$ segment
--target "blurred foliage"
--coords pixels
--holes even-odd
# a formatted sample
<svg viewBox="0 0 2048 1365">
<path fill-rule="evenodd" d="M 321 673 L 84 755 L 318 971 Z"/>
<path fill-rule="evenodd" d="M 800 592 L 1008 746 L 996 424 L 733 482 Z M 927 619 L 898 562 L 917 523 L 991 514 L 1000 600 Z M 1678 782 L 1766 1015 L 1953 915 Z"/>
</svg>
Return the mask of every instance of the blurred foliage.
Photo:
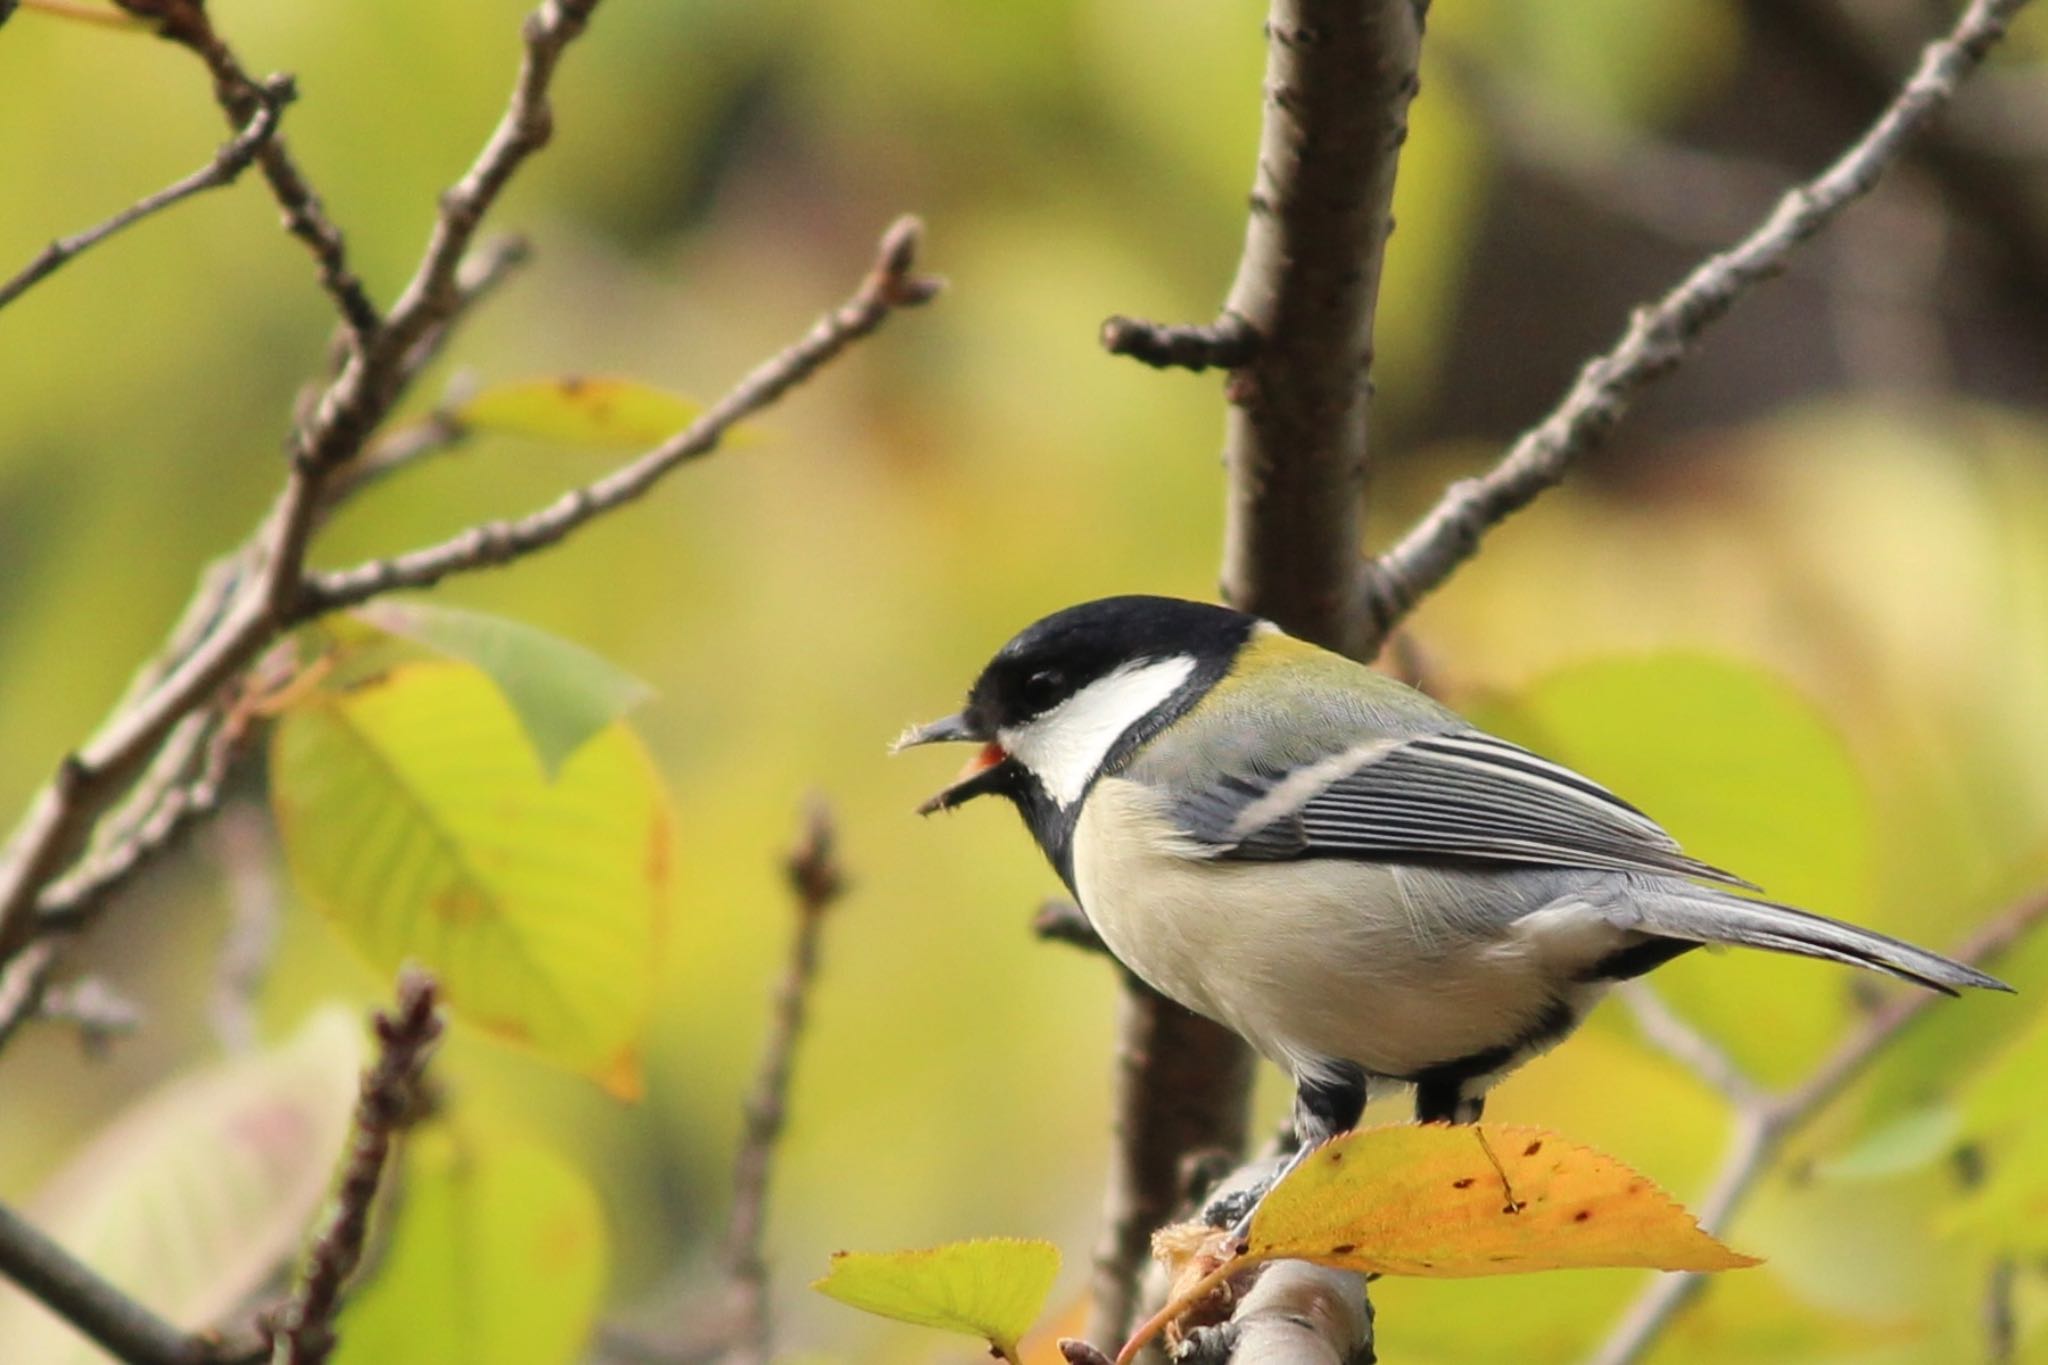
<svg viewBox="0 0 2048 1365">
<path fill-rule="evenodd" d="M 673 911 L 662 954 L 557 960 L 589 969 L 553 1051 L 594 1070 L 644 1032 L 646 1097 L 632 1107 L 476 1027 L 458 1027 L 435 1065 L 455 1117 L 413 1144 L 389 1256 L 518 1301 L 537 1266 L 556 1276 L 530 1340 L 567 1341 L 596 1293 L 612 1309 L 659 1301 L 712 1236 L 788 911 L 773 855 L 806 788 L 834 799 L 854 889 L 834 924 L 781 1149 L 769 1237 L 782 1342 L 852 1360 L 925 1352 L 923 1336 L 854 1319 L 802 1290 L 803 1271 L 843 1245 L 916 1245 L 1004 1230 L 1089 1245 L 1106 1162 L 1111 976 L 1096 960 L 1031 943 L 1024 924 L 1053 879 L 999 811 L 934 825 L 909 816 L 931 774 L 881 757 L 902 722 L 943 709 L 994 645 L 1042 611 L 1109 591 L 1212 592 L 1220 527 L 1216 385 L 1102 358 L 1094 328 L 1110 311 L 1207 318 L 1224 292 L 1241 235 L 1263 58 L 1253 9 L 1185 0 L 1034 0 L 1030 3 L 689 0 L 605 8 L 562 72 L 555 143 L 513 190 L 498 225 L 531 231 L 538 259 L 457 338 L 450 363 L 490 386 L 533 376 L 624 375 L 666 393 L 713 394 L 843 294 L 894 212 L 918 209 L 950 293 L 796 395 L 759 440 L 684 472 L 651 499 L 527 565 L 435 593 L 433 602 L 514 616 L 591 647 L 660 690 L 627 731 L 608 730 L 568 761 L 639 858 L 664 776 L 675 829 Z M 2048 436 L 2039 414 L 1974 405 L 1932 388 L 1910 400 L 1861 391 L 1676 433 L 1634 418 L 1615 457 L 1512 522 L 1414 622 L 1440 691 L 1606 780 L 1712 859 L 1825 910 L 1942 947 L 2048 873 Z M 253 176 L 112 241 L 0 314 L 0 807 L 16 809 L 172 620 L 198 570 L 261 512 L 298 385 L 321 369 L 329 314 Z M 1976 1358 L 1994 1264 L 2038 1247 L 2040 1138 L 2030 1107 L 2048 937 L 2000 965 L 2023 996 L 1946 1004 L 1795 1144 L 1727 1236 L 1769 1264 L 1715 1283 L 1657 1359 L 1892 1362 Z M 1648 134 L 1714 101 L 1751 55 L 1733 5 L 1486 1 L 1432 12 L 1431 55 L 1403 164 L 1378 339 L 1381 532 L 1493 449 L 1416 442 L 1432 403 L 1491 380 L 1445 370 L 1457 329 L 1509 325 L 1515 304 L 1465 291 L 1503 168 L 1463 71 L 1505 66 L 1549 99 Z M 417 253 L 435 199 L 497 117 L 517 54 L 518 3 L 212 4 L 251 68 L 298 75 L 285 129 L 374 290 L 387 298 Z M 19 12 L 0 31 L 0 270 L 201 163 L 224 134 L 200 70 L 166 44 Z M 88 1065 L 56 1028 L 30 1030 L 0 1057 L 0 1194 L 54 1191 L 139 1092 L 215 1064 L 203 1017 L 227 912 L 227 851 L 206 838 L 117 906 L 80 956 L 149 1006 L 146 1032 Z M 1539 1122 L 1622 1157 L 1684 1198 L 1698 1195 L 1725 1137 L 1721 1104 L 1609 1010 L 1497 1092 L 1489 1119 Z M 1383 1357 L 1406 1363 L 1579 1358 L 1640 1286 L 1638 1274 L 1595 1272 L 1466 1283 L 1385 1282 L 1375 1292 Z M 560 429 L 561 443 L 496 431 L 373 491 L 337 519 L 321 550 L 336 563 L 540 504 L 618 457 Z M 1771 1081 L 1793 1078 L 1865 1009 L 1869 984 L 1826 965 L 1699 953 L 1658 974 L 1658 987 Z M 304 913 L 331 885 L 301 857 L 262 1011 L 270 1037 L 288 1040 L 329 1002 L 381 1000 L 391 955 L 366 925 Z M 508 708 L 457 664 L 412 662 L 391 676 L 495 735 L 490 785 L 550 794 Z M 375 688 L 308 698 L 276 743 L 319 757 L 384 724 Z M 2027 1351 L 2048 1349 L 2048 1289 L 2025 1259 L 2014 1302 Z M 1889 1162 L 1849 1157 L 1950 1102 L 1962 1118 Z M 464 738 L 455 723 L 407 728 L 393 752 L 424 766 Z M 354 1322 L 418 1320 L 398 1278 L 359 1300 Z M 580 933 L 647 889 L 565 895 Z M 2043 51 L 2032 19 L 2004 74 Z M 379 847 L 364 827 L 330 870 Z M 480 1191 L 500 1224 L 461 1222 Z"/>
<path fill-rule="evenodd" d="M 344 1144 L 366 1050 L 349 1012 L 331 1004 L 310 1015 L 295 1036 L 269 1053 L 214 1062 L 146 1094 L 121 1113 L 42 1187 L 27 1212 L 41 1227 L 172 1322 L 194 1329 L 212 1326 L 270 1280 L 278 1265 L 294 1256 L 329 1184 Z M 13 1285 L 0 1282 L 0 1337 L 13 1361 L 98 1361 L 106 1357 Z"/>
</svg>

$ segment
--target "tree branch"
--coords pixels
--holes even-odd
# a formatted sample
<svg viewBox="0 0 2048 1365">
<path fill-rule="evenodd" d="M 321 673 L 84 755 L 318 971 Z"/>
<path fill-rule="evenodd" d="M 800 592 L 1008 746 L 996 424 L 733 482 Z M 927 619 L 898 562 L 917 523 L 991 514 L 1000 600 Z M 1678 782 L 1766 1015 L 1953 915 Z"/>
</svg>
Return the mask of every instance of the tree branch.
<svg viewBox="0 0 2048 1365">
<path fill-rule="evenodd" d="M 715 450 L 730 427 L 779 399 L 856 341 L 873 333 L 894 311 L 923 304 L 936 295 L 941 283 L 913 272 L 922 227 L 915 218 L 903 218 L 885 233 L 875 266 L 849 302 L 818 320 L 805 337 L 755 369 L 680 433 L 598 481 L 566 493 L 545 508 L 518 519 L 477 525 L 439 544 L 343 570 L 310 575 L 295 615 L 304 620 L 396 589 L 429 587 L 449 576 L 500 565 L 554 545 L 591 520 L 638 499 L 672 471 Z"/>
<path fill-rule="evenodd" d="M 0 1204 L 0 1273 L 126 1365 L 217 1365 L 235 1353 L 224 1351 L 215 1339 L 182 1331 L 115 1286 L 5 1204 Z"/>
<path fill-rule="evenodd" d="M 2037 309 L 2048 302 L 2048 182 L 1994 147 L 1983 146 L 1966 118 L 1934 124 L 1908 155 L 1915 164 L 1928 172 L 1943 194 L 1992 244 L 2012 280 Z M 1746 23 L 1763 41 L 1775 41 L 1831 89 L 1838 103 L 1859 113 L 1890 98 L 1892 87 L 1890 43 L 1880 43 L 1861 21 L 1854 6 L 1812 0 L 1746 0 L 1742 7 Z"/>
<path fill-rule="evenodd" d="M 1408 0 L 1273 0 L 1267 23 L 1266 104 L 1246 242 L 1224 312 L 1243 319 L 1262 340 L 1255 358 L 1230 376 L 1225 460 L 1229 473 L 1222 582 L 1226 599 L 1299 635 L 1361 657 L 1371 657 L 1359 625 L 1356 595 L 1367 474 L 1372 331 L 1398 157 L 1417 80 L 1423 6 Z"/>
<path fill-rule="evenodd" d="M 92 228 L 50 243 L 27 267 L 0 285 L 0 308 L 4 308 L 28 290 L 79 255 L 139 221 L 206 190 L 232 184 L 277 132 L 283 109 L 295 96 L 290 77 L 273 76 L 257 87 L 254 111 L 239 132 L 220 148 L 208 164 L 160 190 L 137 201 Z"/>
<path fill-rule="evenodd" d="M 1366 488 L 1372 330 L 1396 167 L 1417 78 L 1423 4 L 1400 0 L 1271 0 L 1267 21 L 1266 101 L 1245 243 L 1223 311 L 1257 339 L 1248 354 L 1232 354 L 1224 457 L 1229 472 L 1221 581 L 1226 600 L 1312 640 L 1355 654 L 1365 649 L 1358 569 Z M 1119 1009 L 1116 1113 L 1118 1137 L 1092 1287 L 1088 1338 L 1121 1341 L 1133 1320 L 1137 1281 L 1152 1230 L 1167 1220 L 1181 1196 L 1181 1165 L 1193 1152 L 1242 1149 L 1253 1057 L 1237 1036 L 1127 979 Z"/>
<path fill-rule="evenodd" d="M 1210 325 L 1167 325 L 1116 315 L 1104 321 L 1100 336 L 1102 347 L 1111 354 L 1128 356 L 1154 368 L 1181 368 L 1197 372 L 1213 367 L 1231 369 L 1248 363 L 1258 352 L 1259 336 L 1244 319 L 1227 313 Z"/>
<path fill-rule="evenodd" d="M 126 699 L 92 739 L 61 761 L 55 778 L 39 793 L 0 857 L 0 964 L 19 952 L 39 928 L 32 908 L 42 888 L 79 852 L 99 815 L 126 791 L 154 752 L 186 715 L 206 702 L 281 632 L 307 615 L 298 609 L 306 544 L 321 508 L 325 478 L 359 450 L 362 440 L 383 421 L 419 365 L 426 363 L 465 301 L 465 292 L 453 286 L 404 315 L 405 325 L 362 335 L 294 438 L 292 465 L 283 490 L 247 548 L 232 557 L 217 582 L 225 585 L 218 608 L 187 616 L 195 631 L 186 649 L 169 649 L 139 694 Z M 215 75 L 217 94 L 231 109 L 250 107 L 254 88 L 195 0 L 124 0 L 128 10 L 157 20 L 163 34 L 199 53 Z M 526 29 L 529 57 L 514 104 L 542 96 L 563 46 L 574 37 L 595 0 L 583 0 L 572 23 L 557 0 L 546 0 Z M 339 237 L 322 230 L 316 202 L 304 192 L 286 207 L 300 211 L 295 222 L 321 244 L 316 253 L 340 272 Z M 267 174 L 297 176 L 275 136 L 261 148 Z M 464 202 L 480 213 L 511 173 L 509 164 L 484 194 L 471 193 Z M 450 281 L 459 278 L 459 266 L 447 263 Z"/>
<path fill-rule="evenodd" d="M 1484 534 L 1562 479 L 1571 464 L 1605 440 L 1639 390 L 1676 367 L 1706 329 L 1754 285 L 1778 272 L 1793 249 L 1829 225 L 1848 205 L 1868 192 L 1909 141 L 1949 100 L 2000 37 L 2025 0 L 1973 0 L 1949 34 L 1927 46 L 1915 71 L 1873 125 L 1820 175 L 1786 193 L 1764 222 L 1735 247 L 1708 258 L 1669 294 L 1637 312 L 1617 346 L 1587 364 L 1560 406 L 1516 441 L 1494 470 L 1454 484 L 1430 512 L 1364 572 L 1368 637 L 1379 639 L 1477 550 Z"/>
<path fill-rule="evenodd" d="M 835 852 L 836 833 L 829 809 L 820 801 L 812 804 L 802 839 L 785 862 L 797 913 L 787 969 L 775 995 L 767 1038 L 747 1105 L 742 1140 L 734 1165 L 734 1193 L 723 1246 L 729 1301 L 735 1335 L 723 1358 L 727 1365 L 766 1365 L 772 1350 L 767 1268 L 762 1251 L 768 1189 L 776 1145 L 783 1130 L 794 1055 L 805 1023 L 807 998 L 817 972 L 820 939 L 827 911 L 842 897 L 846 882 Z"/>
<path fill-rule="evenodd" d="M 288 233 L 304 242 L 315 258 L 322 287 L 332 298 L 358 350 L 366 346 L 380 325 L 376 308 L 347 263 L 342 237 L 296 164 L 282 138 L 272 138 L 259 149 L 256 161 L 282 212 Z M 156 23 L 158 34 L 193 52 L 206 66 L 214 81 L 216 101 L 234 127 L 248 123 L 259 101 L 259 88 L 212 24 L 201 0 L 114 0 L 121 10 Z"/>
<path fill-rule="evenodd" d="M 1696 1212 L 1702 1227 L 1719 1230 L 1780 1152 L 1786 1140 L 1858 1078 L 1942 997 L 1925 990 L 1895 998 L 1853 1030 L 1799 1085 L 1774 1095 L 1760 1089 L 1690 1026 L 1667 1011 L 1645 1034 L 1681 1061 L 1697 1068 L 1709 1057 L 1709 1078 L 1735 1100 L 1736 1124 L 1732 1142 Z M 1678 1273 L 1659 1276 L 1649 1283 L 1593 1359 L 1593 1365 L 1628 1365 L 1643 1358 L 1680 1312 L 1707 1285 L 1705 1275 Z M 1974 965 L 1988 965 L 2048 920 L 2048 888 L 2023 898 L 1992 919 L 1955 951 L 1956 959 Z"/>
<path fill-rule="evenodd" d="M 351 1141 L 344 1158 L 333 1207 L 308 1247 L 307 1262 L 292 1295 L 275 1319 L 272 1365 L 316 1365 L 327 1358 L 336 1343 L 334 1324 L 344 1288 L 360 1261 L 371 1212 L 394 1141 L 418 1117 L 421 1107 L 420 1088 L 429 1056 L 442 1031 L 433 977 L 410 967 L 400 974 L 395 1012 L 378 1011 L 372 1018 L 379 1050 L 375 1064 L 363 1074 Z"/>
</svg>

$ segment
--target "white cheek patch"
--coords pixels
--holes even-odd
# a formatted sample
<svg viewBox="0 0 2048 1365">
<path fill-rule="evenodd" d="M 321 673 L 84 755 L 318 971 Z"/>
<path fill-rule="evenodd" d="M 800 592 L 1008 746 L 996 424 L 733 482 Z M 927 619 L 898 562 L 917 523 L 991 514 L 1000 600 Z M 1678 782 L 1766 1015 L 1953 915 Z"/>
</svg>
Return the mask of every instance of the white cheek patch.
<svg viewBox="0 0 2048 1365">
<path fill-rule="evenodd" d="M 1002 730 L 997 738 L 1005 750 L 1040 780 L 1054 800 L 1063 808 L 1078 800 L 1121 734 L 1182 688 L 1196 666 L 1193 657 L 1177 657 L 1120 668 L 1085 686 L 1055 708 L 1026 725 Z"/>
</svg>

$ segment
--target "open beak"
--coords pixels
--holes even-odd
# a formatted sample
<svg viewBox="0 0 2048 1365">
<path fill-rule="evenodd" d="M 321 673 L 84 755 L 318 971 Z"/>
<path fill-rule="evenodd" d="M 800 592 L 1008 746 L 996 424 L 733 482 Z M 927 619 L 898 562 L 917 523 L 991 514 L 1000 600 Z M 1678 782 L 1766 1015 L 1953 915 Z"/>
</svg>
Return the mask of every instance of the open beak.
<svg viewBox="0 0 2048 1365">
<path fill-rule="evenodd" d="M 945 742 L 978 742 L 983 746 L 963 768 L 953 783 L 920 805 L 917 813 L 926 815 L 953 808 L 969 800 L 1001 790 L 1009 776 L 1008 755 L 1001 745 L 987 738 L 961 713 L 908 729 L 891 746 L 891 754 L 920 745 Z"/>
</svg>

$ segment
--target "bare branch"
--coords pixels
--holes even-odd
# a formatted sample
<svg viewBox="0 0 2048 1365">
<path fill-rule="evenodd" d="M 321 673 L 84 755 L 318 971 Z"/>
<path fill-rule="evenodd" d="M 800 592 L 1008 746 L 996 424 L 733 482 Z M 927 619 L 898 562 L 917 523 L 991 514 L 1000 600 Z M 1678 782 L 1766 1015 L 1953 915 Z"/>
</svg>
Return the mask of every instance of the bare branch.
<svg viewBox="0 0 2048 1365">
<path fill-rule="evenodd" d="M 4 307 L 79 255 L 139 221 L 206 190 L 228 185 L 237 179 L 276 132 L 285 105 L 295 96 L 290 77 L 273 76 L 258 86 L 254 111 L 243 128 L 218 150 L 209 164 L 132 204 L 92 228 L 51 243 L 27 267 L 0 285 L 0 309 Z"/>
<path fill-rule="evenodd" d="M 1115 314 L 1104 322 L 1099 339 L 1104 349 L 1112 354 L 1128 356 L 1154 368 L 1182 368 L 1197 372 L 1210 368 L 1235 368 L 1249 362 L 1257 352 L 1259 337 L 1245 320 L 1228 312 L 1210 325 L 1165 325 Z"/>
<path fill-rule="evenodd" d="M 1364 572 L 1370 636 L 1380 637 L 1477 550 L 1485 533 L 1562 479 L 1570 465 L 1605 439 L 1641 388 L 1675 368 L 1703 333 L 1754 285 L 1779 272 L 1794 248 L 1826 227 L 1851 203 L 1868 192 L 1913 136 L 1947 103 L 2027 0 L 1973 0 L 1949 35 L 1927 46 L 1917 68 L 1876 122 L 1822 174 L 1787 193 L 1764 222 L 1735 247 L 1710 257 L 1664 298 L 1638 311 L 1618 344 L 1586 365 L 1560 406 L 1516 441 L 1494 470 L 1454 484 L 1431 512 Z"/>
<path fill-rule="evenodd" d="M 35 902 L 37 928 L 48 930 L 72 930 L 82 927 L 143 865 L 173 847 L 190 828 L 217 810 L 227 775 L 247 736 L 249 719 L 246 715 L 229 715 L 209 731 L 201 764 L 190 780 L 164 790 L 159 799 L 147 805 L 147 814 L 63 877 L 47 885 Z"/>
<path fill-rule="evenodd" d="M 282 211 L 287 232 L 304 242 L 315 258 L 322 287 L 331 296 L 359 350 L 381 326 L 377 310 L 347 263 L 343 240 L 280 137 L 269 140 L 259 149 L 256 162 Z M 216 100 L 234 127 L 248 123 L 260 101 L 259 88 L 212 24 L 201 0 L 114 0 L 126 12 L 155 22 L 161 35 L 196 53 L 213 77 Z"/>
<path fill-rule="evenodd" d="M 441 196 L 439 213 L 418 268 L 392 309 L 388 328 L 401 350 L 460 307 L 457 272 L 481 221 L 522 163 L 550 140 L 554 123 L 548 93 L 563 51 L 583 30 L 600 0 L 545 0 L 526 20 L 522 33 L 526 51 L 508 104 L 493 132 L 464 176 Z"/>
<path fill-rule="evenodd" d="M 1267 21 L 1266 105 L 1245 246 L 1225 308 L 1262 338 L 1257 356 L 1230 376 L 1225 459 L 1229 472 L 1222 582 L 1233 606 L 1270 618 L 1294 633 L 1363 658 L 1374 652 L 1360 627 L 1356 594 L 1369 454 L 1367 437 L 1373 326 L 1395 174 L 1417 78 L 1423 6 L 1410 0 L 1273 0 Z"/>
<path fill-rule="evenodd" d="M 1366 1276 L 1301 1261 L 1282 1261 L 1265 1266 L 1224 1324 L 1191 1332 L 1187 1349 L 1175 1356 L 1176 1365 L 1370 1365 L 1375 1358 L 1372 1308 L 1366 1294 Z"/>
<path fill-rule="evenodd" d="M 2048 181 L 2037 170 L 2016 163 L 2008 150 L 1984 138 L 1987 122 L 2005 137 L 2010 129 L 2039 132 L 2039 104 L 1998 111 L 2017 122 L 1976 121 L 1966 117 L 1969 107 L 1992 94 L 1998 83 L 1987 78 L 1955 115 L 1931 126 L 1906 156 L 1939 186 L 1941 196 L 1963 214 L 2003 260 L 2011 282 L 2036 309 L 2048 303 Z M 1744 19 L 1761 43 L 1778 46 L 1802 64 L 1813 85 L 1833 96 L 1837 105 L 1858 112 L 1879 105 L 1891 96 L 1896 51 L 1855 6 L 1806 0 L 1744 0 Z M 2038 81 L 2028 80 L 2028 85 L 2038 99 Z"/>
<path fill-rule="evenodd" d="M 827 910 L 844 894 L 844 877 L 834 849 L 836 836 L 829 808 L 817 800 L 810 808 L 803 837 L 785 862 L 797 913 L 787 969 L 775 995 L 768 1034 L 751 1093 L 746 1103 L 743 1135 L 734 1166 L 734 1195 L 725 1233 L 724 1258 L 735 1337 L 724 1356 L 727 1365 L 763 1365 L 772 1357 L 767 1268 L 762 1251 L 768 1190 L 776 1144 L 783 1130 L 794 1055 L 804 1027 L 808 995 L 817 971 L 821 933 Z"/>
<path fill-rule="evenodd" d="M 1110 951 L 1078 905 L 1064 899 L 1049 899 L 1042 904 L 1031 923 L 1033 935 L 1048 942 L 1060 942 L 1092 952 L 1106 954 Z"/>
<path fill-rule="evenodd" d="M 39 1013 L 50 970 L 54 962 L 55 946 L 47 942 L 39 942 L 31 945 L 0 968 L 0 1047 L 4 1045 L 22 1025 Z"/>
<path fill-rule="evenodd" d="M 591 520 L 636 500 L 672 471 L 715 450 L 730 427 L 777 400 L 854 342 L 873 333 L 897 309 L 921 305 L 937 294 L 940 283 L 912 272 L 922 227 L 915 218 L 903 218 L 884 234 L 877 263 L 850 301 L 818 320 L 806 336 L 754 370 L 680 433 L 598 481 L 564 494 L 549 506 L 522 518 L 478 525 L 440 544 L 343 570 L 310 576 L 297 615 L 310 618 L 396 589 L 428 587 L 452 575 L 500 565 L 552 546 Z"/>
<path fill-rule="evenodd" d="M 1722 1227 L 1758 1178 L 1768 1169 L 1790 1135 L 1829 1104 L 1942 998 L 1929 991 L 1899 997 L 1864 1021 L 1798 1085 L 1777 1095 L 1754 1092 L 1736 1104 L 1736 1132 L 1710 1187 L 1696 1209 L 1701 1225 L 1711 1230 Z M 1593 1360 L 1593 1365 L 1628 1365 L 1643 1358 L 1675 1317 L 1707 1284 L 1704 1275 L 1679 1273 L 1659 1276 L 1637 1298 Z M 2048 920 L 2048 889 L 2042 889 L 2006 908 L 1957 949 L 1955 958 L 1971 965 L 1987 966 Z"/>
<path fill-rule="evenodd" d="M 1616 992 L 1631 1011 L 1644 1038 L 1659 1049 L 1688 1068 L 1739 1109 L 1754 1110 L 1764 1105 L 1766 1096 L 1762 1090 L 1720 1046 L 1672 1010 L 1653 987 L 1639 980 L 1625 983 Z"/>
<path fill-rule="evenodd" d="M 32 908 L 42 888 L 79 852 L 99 815 L 125 792 L 154 752 L 186 715 L 207 702 L 281 632 L 309 615 L 300 609 L 304 551 L 322 509 L 324 481 L 386 417 L 420 364 L 426 364 L 465 300 L 479 295 L 502 270 L 489 267 L 491 252 L 464 292 L 458 264 L 450 260 L 448 295 L 409 314 L 407 328 L 387 329 L 358 317 L 356 344 L 294 439 L 291 469 L 282 492 L 254 536 L 200 592 L 220 591 L 219 605 L 185 615 L 191 638 L 173 641 L 146 674 L 140 693 L 124 700 L 98 734 L 60 762 L 56 776 L 37 796 L 0 857 L 0 963 L 19 951 L 38 931 Z M 256 91 L 196 0 L 122 0 L 129 12 L 155 19 L 164 35 L 194 50 L 207 62 L 223 105 L 252 117 Z M 339 243 L 274 136 L 257 156 L 297 230 L 314 243 L 326 279 L 345 303 L 350 294 Z M 538 19 L 528 25 L 529 50 L 551 43 L 554 58 L 583 24 L 550 26 Z M 540 15 L 554 13 L 556 0 L 545 0 Z"/>
<path fill-rule="evenodd" d="M 1269 0 L 1264 115 L 1245 243 L 1222 315 L 1242 321 L 1258 345 L 1229 375 L 1225 459 L 1229 472 L 1221 582 L 1228 601 L 1320 643 L 1368 658 L 1358 570 L 1366 488 L 1372 332 L 1395 173 L 1416 81 L 1424 5 L 1411 0 Z M 1129 1331 L 1151 1230 L 1166 1221 L 1180 1197 L 1182 1163 L 1196 1151 L 1243 1149 L 1252 1058 L 1236 1035 L 1127 979 L 1118 1013 L 1117 1141 L 1092 1281 L 1087 1338 L 1121 1342 Z"/>
<path fill-rule="evenodd" d="M 212 1365 L 223 1357 L 211 1340 L 181 1330 L 120 1290 L 12 1209 L 0 1203 L 0 1273 L 117 1358 L 131 1365 Z"/>
<path fill-rule="evenodd" d="M 335 1346 L 334 1320 L 340 1308 L 342 1292 L 361 1259 L 371 1212 L 394 1141 L 415 1120 L 421 1108 L 419 1091 L 429 1056 L 442 1031 L 433 977 L 410 967 L 400 975 L 395 1012 L 378 1011 L 372 1019 L 379 1050 L 375 1064 L 364 1073 L 349 1147 L 345 1155 L 333 1207 L 310 1243 L 306 1265 L 292 1295 L 276 1317 L 272 1365 L 319 1365 Z"/>
</svg>

